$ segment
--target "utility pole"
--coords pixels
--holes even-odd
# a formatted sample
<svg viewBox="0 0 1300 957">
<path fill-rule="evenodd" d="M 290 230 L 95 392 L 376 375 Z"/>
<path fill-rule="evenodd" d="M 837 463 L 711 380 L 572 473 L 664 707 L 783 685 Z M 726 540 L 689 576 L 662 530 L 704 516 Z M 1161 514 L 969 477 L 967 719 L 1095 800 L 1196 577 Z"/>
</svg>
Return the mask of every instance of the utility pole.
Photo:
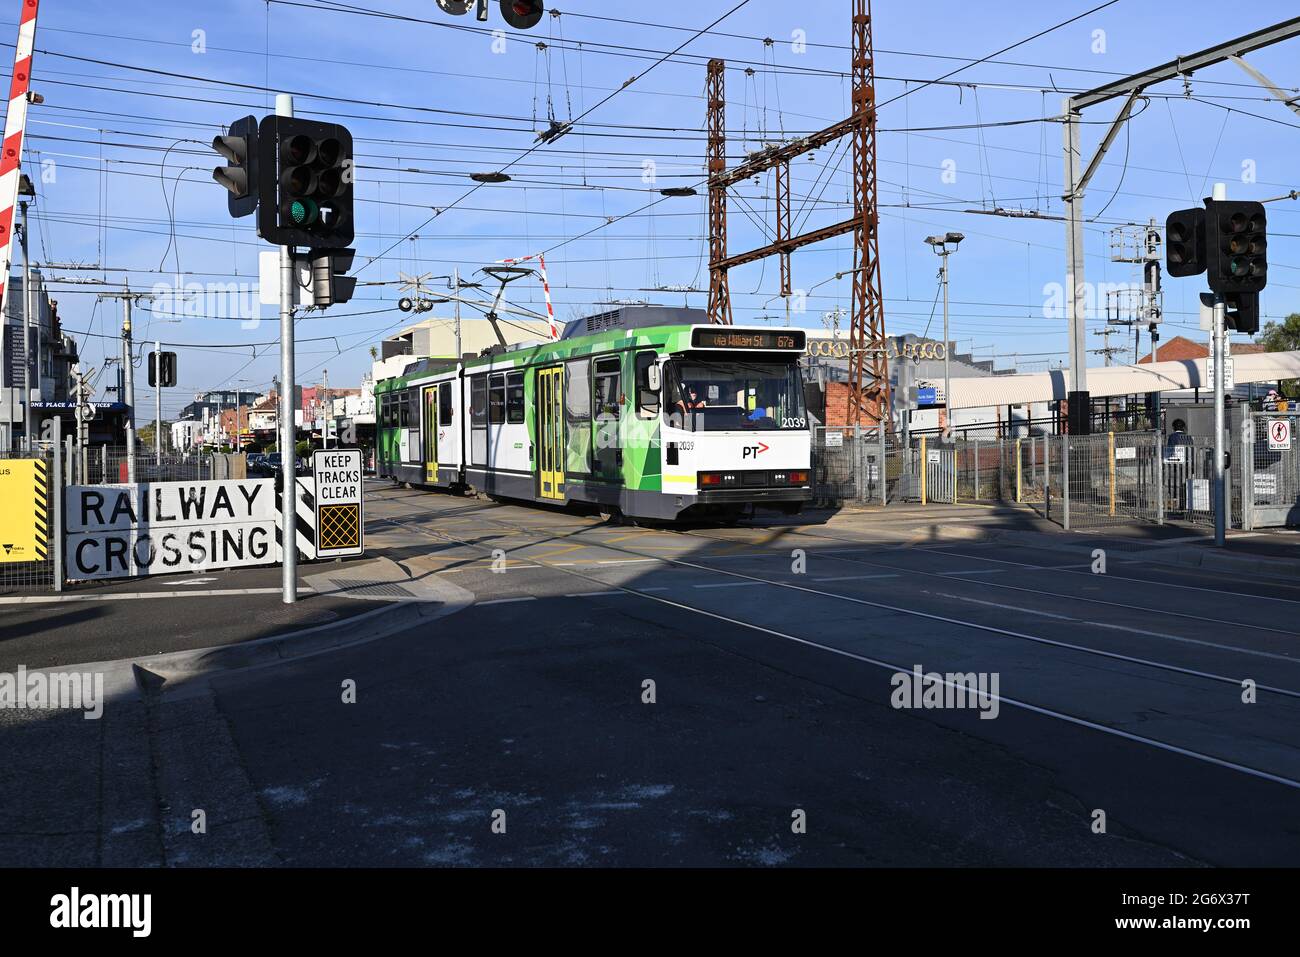
<svg viewBox="0 0 1300 957">
<path fill-rule="evenodd" d="M 294 285 L 293 246 L 281 245 L 280 250 L 280 323 L 282 392 L 280 396 L 281 508 L 282 575 L 282 603 L 296 604 L 297 569 L 296 524 L 296 434 L 293 404 L 295 389 L 294 323 L 293 318 Z M 292 94 L 276 94 L 276 114 L 282 117 L 292 117 L 294 113 Z"/>
<path fill-rule="evenodd" d="M 458 265 L 453 273 L 456 292 L 455 301 L 455 320 L 454 325 L 456 345 L 456 359 L 459 363 L 463 355 L 462 342 L 461 311 L 460 298 L 461 288 Z"/>
<path fill-rule="evenodd" d="M 123 303 L 122 347 L 120 359 L 121 367 L 121 386 L 118 398 L 127 407 L 126 430 L 126 443 L 128 474 L 128 483 L 136 482 L 136 406 L 135 402 L 132 327 L 132 305 L 135 300 L 154 298 L 150 295 L 131 292 L 127 286 L 122 292 L 98 294 L 100 299 L 121 299 Z"/>
<path fill-rule="evenodd" d="M 332 412 L 329 396 L 328 377 L 328 369 L 323 370 L 322 397 L 323 420 L 322 439 L 322 448 L 329 449 L 330 431 Z"/>
<path fill-rule="evenodd" d="M 1104 365 L 1109 368 L 1112 364 L 1112 357 L 1122 351 L 1120 347 L 1110 345 L 1110 337 L 1115 334 L 1116 330 L 1113 326 L 1108 326 L 1101 330 L 1095 330 L 1093 334 L 1103 337 L 1105 343 L 1103 347 L 1095 350 L 1091 350 L 1092 354 L 1098 354 L 1104 356 Z"/>
<path fill-rule="evenodd" d="M 132 298 L 128 295 L 123 297 L 124 317 L 122 332 L 123 363 L 125 396 L 124 400 L 127 406 L 126 435 L 126 443 L 128 474 L 127 479 L 128 485 L 136 482 L 135 446 L 136 442 L 136 417 L 133 364 L 132 328 L 131 323 Z"/>
<path fill-rule="evenodd" d="M 36 325 L 33 331 L 32 303 L 30 294 L 31 280 L 28 249 L 27 202 L 22 200 L 19 204 L 20 214 L 20 239 L 23 264 L 22 277 L 22 290 L 24 325 L 24 358 L 25 436 L 28 449 L 32 449 L 38 433 L 37 424 L 36 401 L 41 398 L 40 335 L 39 315 L 36 319 Z M 32 339 L 33 335 L 35 339 L 35 375 L 32 366 Z M 35 382 L 36 398 L 33 398 L 33 378 Z"/>
</svg>

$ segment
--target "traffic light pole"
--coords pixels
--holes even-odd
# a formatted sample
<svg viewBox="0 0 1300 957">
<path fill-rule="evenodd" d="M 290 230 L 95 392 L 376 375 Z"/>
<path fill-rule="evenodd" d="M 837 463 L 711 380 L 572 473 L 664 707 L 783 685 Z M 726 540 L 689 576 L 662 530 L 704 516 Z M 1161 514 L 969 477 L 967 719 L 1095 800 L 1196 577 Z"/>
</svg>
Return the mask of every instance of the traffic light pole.
<svg viewBox="0 0 1300 957">
<path fill-rule="evenodd" d="M 161 466 L 161 454 L 162 450 L 161 435 L 162 412 L 161 393 L 163 386 L 161 351 L 161 342 L 155 339 L 155 347 L 153 359 L 154 365 L 155 391 L 155 428 L 154 441 L 156 461 Z"/>
<path fill-rule="evenodd" d="M 296 529 L 296 433 L 294 409 L 295 383 L 294 329 L 293 318 L 294 285 L 293 246 L 280 246 L 280 295 L 281 393 L 279 399 L 281 476 L 282 603 L 296 604 L 297 566 Z M 293 117 L 293 96 L 279 93 L 276 99 L 276 114 L 285 117 Z"/>
<path fill-rule="evenodd" d="M 1215 522 L 1214 540 L 1217 547 L 1224 547 L 1226 538 L 1225 442 L 1224 437 L 1225 415 L 1225 388 L 1224 333 L 1226 311 L 1223 295 L 1214 293 L 1212 350 L 1214 366 L 1213 384 L 1214 398 L 1214 485 L 1213 491 Z M 1213 198 L 1218 201 L 1226 200 L 1226 184 L 1216 183 L 1213 190 Z"/>
</svg>

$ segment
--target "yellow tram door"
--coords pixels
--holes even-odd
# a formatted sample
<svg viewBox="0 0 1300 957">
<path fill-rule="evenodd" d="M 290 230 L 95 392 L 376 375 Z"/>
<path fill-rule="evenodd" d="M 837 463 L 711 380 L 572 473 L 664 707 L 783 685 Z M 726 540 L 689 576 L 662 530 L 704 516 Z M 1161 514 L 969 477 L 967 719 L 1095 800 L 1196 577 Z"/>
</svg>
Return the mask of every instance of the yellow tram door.
<svg viewBox="0 0 1300 957">
<path fill-rule="evenodd" d="M 426 482 L 430 484 L 436 483 L 438 477 L 437 450 L 438 404 L 438 385 L 424 389 L 423 418 L 422 426 L 424 443 L 424 455 Z"/>
<path fill-rule="evenodd" d="M 536 389 L 537 464 L 540 496 L 547 499 L 563 500 L 565 496 L 563 397 L 564 370 L 562 366 L 537 370 Z"/>
</svg>

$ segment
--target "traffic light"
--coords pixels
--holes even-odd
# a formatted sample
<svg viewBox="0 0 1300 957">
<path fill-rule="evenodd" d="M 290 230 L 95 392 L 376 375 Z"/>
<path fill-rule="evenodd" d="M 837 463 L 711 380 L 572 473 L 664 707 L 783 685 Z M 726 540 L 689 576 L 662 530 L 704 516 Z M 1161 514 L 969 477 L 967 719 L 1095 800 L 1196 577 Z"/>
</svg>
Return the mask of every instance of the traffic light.
<svg viewBox="0 0 1300 957">
<path fill-rule="evenodd" d="M 541 0 L 500 0 L 501 13 L 507 24 L 514 28 L 524 30 L 531 29 L 539 23 L 544 13 L 544 6 Z"/>
<path fill-rule="evenodd" d="M 353 139 L 349 130 L 341 125 L 291 117 L 269 116 L 262 119 L 258 136 L 259 163 L 264 173 L 259 179 L 258 234 L 274 245 L 301 246 L 317 249 L 338 249 L 348 246 L 354 239 L 353 199 L 354 187 Z"/>
<path fill-rule="evenodd" d="M 1225 308 L 1228 328 L 1239 333 L 1252 334 L 1259 332 L 1259 294 L 1254 292 L 1225 294 Z"/>
<path fill-rule="evenodd" d="M 1168 216 L 1166 224 L 1166 263 L 1169 274 L 1175 277 L 1197 275 L 1206 270 L 1205 251 L 1205 209 L 1192 208 L 1175 211 Z"/>
<path fill-rule="evenodd" d="M 231 123 L 228 135 L 213 137 L 212 148 L 232 165 L 215 168 L 212 177 L 229 191 L 228 204 L 230 215 L 237 218 L 250 215 L 256 211 L 259 197 L 258 178 L 258 126 L 256 118 L 250 115 Z"/>
<path fill-rule="evenodd" d="M 1262 203 L 1247 201 L 1208 200 L 1206 204 L 1205 223 L 1205 245 L 1209 288 L 1219 294 L 1260 292 L 1267 283 L 1266 241 L 1266 215 Z"/>
<path fill-rule="evenodd" d="M 311 276 L 313 304 L 320 307 L 345 303 L 351 299 L 357 283 L 356 277 L 347 277 L 346 273 L 351 270 L 356 251 L 352 249 L 313 251 L 311 257 Z"/>
<path fill-rule="evenodd" d="M 177 357 L 175 352 L 150 352 L 148 379 L 150 387 L 156 388 L 160 387 L 167 388 L 175 387 L 177 380 Z M 158 371 L 158 365 L 161 365 L 161 383 Z"/>
</svg>

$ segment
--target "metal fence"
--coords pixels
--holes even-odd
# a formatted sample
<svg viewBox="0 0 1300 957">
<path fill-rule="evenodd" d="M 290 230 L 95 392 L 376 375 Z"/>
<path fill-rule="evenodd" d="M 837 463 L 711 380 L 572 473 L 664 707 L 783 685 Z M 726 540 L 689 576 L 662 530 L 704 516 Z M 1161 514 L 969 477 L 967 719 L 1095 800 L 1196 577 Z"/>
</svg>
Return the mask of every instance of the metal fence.
<svg viewBox="0 0 1300 957">
<path fill-rule="evenodd" d="M 165 452 L 156 456 L 152 450 L 144 451 L 137 447 L 134 459 L 134 479 L 138 482 L 183 481 L 200 481 L 215 478 L 213 456 L 196 452 L 186 453 Z M 74 474 L 80 484 L 118 484 L 128 482 L 131 474 L 130 459 L 124 446 L 99 445 L 73 451 Z"/>
<path fill-rule="evenodd" d="M 1241 453 L 1242 460 L 1244 505 L 1241 515 L 1244 529 L 1286 525 L 1300 525 L 1300 444 L 1296 433 L 1300 426 L 1300 413 L 1261 412 L 1252 414 L 1244 426 Z M 1271 435 L 1280 423 L 1285 423 L 1286 442 L 1280 441 L 1281 435 Z"/>
<path fill-rule="evenodd" d="M 1131 524 L 1176 522 L 1213 525 L 1213 444 L 1208 438 L 1180 435 L 1171 441 L 1153 431 L 1104 433 L 1078 436 L 1030 434 L 1019 437 L 979 436 L 947 442 L 936 436 L 921 436 L 906 448 L 876 432 L 818 428 L 814 437 L 815 503 L 821 506 L 883 505 L 898 501 L 931 504 L 997 501 L 1024 505 L 1065 528 L 1084 529 Z M 1254 439 L 1237 450 L 1240 464 L 1228 471 L 1227 524 L 1241 528 L 1268 523 L 1300 522 L 1300 452 L 1268 453 L 1264 423 L 1254 427 Z M 1252 475 L 1251 493 L 1243 501 L 1243 475 Z"/>
<path fill-rule="evenodd" d="M 848 428 L 816 427 L 813 436 L 813 480 L 815 504 L 825 507 L 838 507 L 846 503 L 869 504 L 884 504 L 898 497 L 900 477 L 903 471 L 901 451 L 893 440 L 877 431 Z"/>
<path fill-rule="evenodd" d="M 27 591 L 54 591 L 60 587 L 57 557 L 60 532 L 55 520 L 61 485 L 57 471 L 62 465 L 50 447 L 27 451 L 16 449 L 0 451 L 0 460 L 8 462 L 14 476 L 21 474 L 22 483 L 8 482 L 6 488 L 18 488 L 17 492 L 0 503 L 6 528 L 16 532 L 12 537 L 21 541 L 0 541 L 0 593 Z M 26 478 L 29 471 L 32 475 L 31 494 L 28 498 Z M 33 550 L 32 560 L 22 560 L 29 547 Z M 32 541 L 27 540 L 29 532 L 34 532 Z"/>
</svg>

